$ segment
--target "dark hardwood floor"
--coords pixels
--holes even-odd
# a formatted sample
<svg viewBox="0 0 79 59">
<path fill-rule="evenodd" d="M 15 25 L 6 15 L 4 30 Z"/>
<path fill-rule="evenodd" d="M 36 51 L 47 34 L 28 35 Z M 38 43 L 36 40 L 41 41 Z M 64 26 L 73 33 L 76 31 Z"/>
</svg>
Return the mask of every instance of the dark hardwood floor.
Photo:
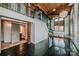
<svg viewBox="0 0 79 59">
<path fill-rule="evenodd" d="M 1 51 L 1 56 L 30 56 L 34 55 L 34 44 L 31 43 L 31 44 L 24 43 L 19 45 L 6 49 Z"/>
</svg>

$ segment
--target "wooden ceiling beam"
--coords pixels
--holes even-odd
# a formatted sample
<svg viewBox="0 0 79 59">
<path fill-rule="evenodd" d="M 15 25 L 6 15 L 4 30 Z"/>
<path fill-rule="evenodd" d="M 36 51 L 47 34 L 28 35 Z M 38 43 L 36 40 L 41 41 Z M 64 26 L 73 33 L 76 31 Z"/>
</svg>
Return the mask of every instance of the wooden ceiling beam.
<svg viewBox="0 0 79 59">
<path fill-rule="evenodd" d="M 69 3 L 30 3 L 32 4 L 31 8 L 34 9 L 36 9 L 42 11 L 45 15 L 46 13 L 47 17 L 51 18 L 59 15 L 59 13 L 63 11 L 67 11 L 70 12 L 72 8 L 72 6 L 68 6 Z M 53 9 L 56 9 L 56 11 L 53 11 Z"/>
<path fill-rule="evenodd" d="M 59 15 L 59 13 L 63 11 L 67 11 L 70 12 L 71 11 L 71 7 L 65 7 L 64 9 L 62 8 L 58 10 L 57 8 L 56 11 L 54 11 L 50 10 L 47 14 L 48 15 Z"/>
<path fill-rule="evenodd" d="M 43 10 L 39 4 L 39 3 L 34 4 L 33 2 L 34 5 L 33 6 L 37 8 L 41 11 L 50 19 L 50 18 L 47 14 L 47 12 Z"/>
</svg>

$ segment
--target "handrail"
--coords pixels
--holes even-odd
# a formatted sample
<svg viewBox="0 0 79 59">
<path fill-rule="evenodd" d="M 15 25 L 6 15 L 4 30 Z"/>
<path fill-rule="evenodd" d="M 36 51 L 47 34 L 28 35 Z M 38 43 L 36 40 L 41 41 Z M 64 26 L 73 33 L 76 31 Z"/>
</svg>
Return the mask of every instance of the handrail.
<svg viewBox="0 0 79 59">
<path fill-rule="evenodd" d="M 70 40 L 78 52 L 79 52 L 79 50 L 75 44 L 72 40 L 71 38 Z"/>
<path fill-rule="evenodd" d="M 48 34 L 50 38 L 51 37 L 61 38 L 70 39 L 68 37 L 56 35 L 52 35 Z"/>
<path fill-rule="evenodd" d="M 79 50 L 75 44 L 72 40 L 71 38 L 63 36 L 64 37 L 61 36 L 49 35 L 49 37 L 53 37 L 60 38 L 70 39 L 70 43 L 71 41 L 72 43 L 78 52 L 79 54 Z"/>
</svg>

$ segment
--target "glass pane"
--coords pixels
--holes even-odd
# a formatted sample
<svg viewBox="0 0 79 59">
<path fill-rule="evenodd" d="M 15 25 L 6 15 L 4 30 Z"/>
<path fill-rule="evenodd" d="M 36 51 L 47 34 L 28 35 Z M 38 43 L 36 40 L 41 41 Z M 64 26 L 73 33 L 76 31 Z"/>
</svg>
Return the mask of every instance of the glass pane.
<svg viewBox="0 0 79 59">
<path fill-rule="evenodd" d="M 65 48 L 65 46 L 64 39 L 60 38 L 62 39 L 58 38 L 54 38 L 54 40 L 55 46 L 63 48 Z"/>
<path fill-rule="evenodd" d="M 63 21 L 63 18 L 59 18 L 59 21 Z"/>
<path fill-rule="evenodd" d="M 63 31 L 64 30 L 64 26 L 59 26 L 59 31 Z"/>
<path fill-rule="evenodd" d="M 58 19 L 59 18 L 55 19 L 55 22 L 59 21 L 58 20 Z"/>
<path fill-rule="evenodd" d="M 17 12 L 21 12 L 21 4 L 18 3 L 17 6 Z"/>
<path fill-rule="evenodd" d="M 60 45 L 59 44 L 58 38 L 54 38 L 55 47 L 56 46 Z"/>
<path fill-rule="evenodd" d="M 55 31 L 58 31 L 58 26 L 55 26 Z"/>
</svg>

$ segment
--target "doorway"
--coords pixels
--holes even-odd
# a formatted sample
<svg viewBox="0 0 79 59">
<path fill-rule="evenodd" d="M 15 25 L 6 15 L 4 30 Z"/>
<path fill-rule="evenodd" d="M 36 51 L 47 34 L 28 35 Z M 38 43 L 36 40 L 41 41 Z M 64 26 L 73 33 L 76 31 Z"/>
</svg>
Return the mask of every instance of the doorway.
<svg viewBox="0 0 79 59">
<path fill-rule="evenodd" d="M 1 19 L 1 36 L 2 34 L 1 43 L 1 48 L 4 49 L 14 46 L 18 44 L 25 43 L 26 42 L 30 42 L 31 44 L 31 23 L 27 22 L 19 21 L 9 20 L 5 19 Z"/>
<path fill-rule="evenodd" d="M 20 41 L 23 40 L 27 39 L 27 38 L 26 35 L 27 37 L 26 31 L 27 33 L 27 28 L 26 30 L 27 23 L 26 25 L 24 24 L 20 24 Z"/>
</svg>

